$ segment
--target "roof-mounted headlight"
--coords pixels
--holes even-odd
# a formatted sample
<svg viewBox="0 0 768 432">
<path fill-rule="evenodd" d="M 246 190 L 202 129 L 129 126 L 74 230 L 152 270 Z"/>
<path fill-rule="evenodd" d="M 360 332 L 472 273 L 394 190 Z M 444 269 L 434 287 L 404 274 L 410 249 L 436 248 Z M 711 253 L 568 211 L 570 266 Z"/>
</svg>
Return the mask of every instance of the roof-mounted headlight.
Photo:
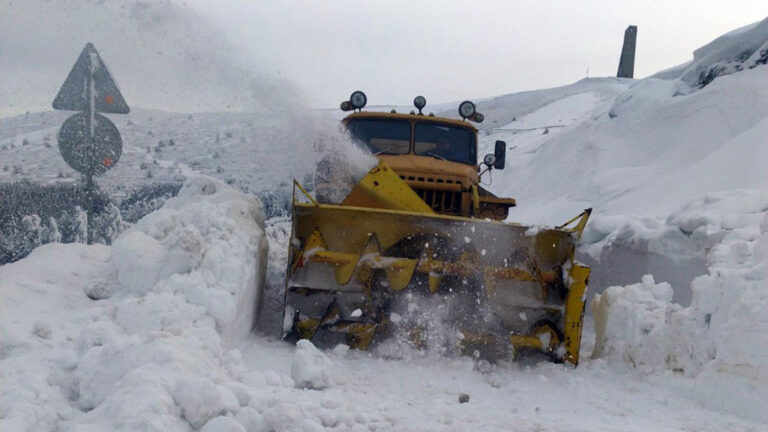
<svg viewBox="0 0 768 432">
<path fill-rule="evenodd" d="M 426 100 L 425 97 L 421 96 L 417 96 L 414 100 L 414 105 L 419 111 L 420 116 L 422 114 L 422 110 L 426 104 Z"/>
<path fill-rule="evenodd" d="M 467 119 L 473 117 L 476 112 L 476 108 L 474 104 L 470 101 L 463 101 L 459 106 L 458 112 L 463 119 Z"/>
<path fill-rule="evenodd" d="M 351 94 L 349 101 L 352 107 L 359 110 L 365 106 L 367 102 L 367 98 L 365 94 L 361 91 L 356 91 Z"/>
<path fill-rule="evenodd" d="M 480 123 L 484 121 L 484 115 L 476 111 L 475 105 L 470 101 L 463 101 L 459 106 L 459 114 L 464 120 L 468 120 Z"/>
</svg>

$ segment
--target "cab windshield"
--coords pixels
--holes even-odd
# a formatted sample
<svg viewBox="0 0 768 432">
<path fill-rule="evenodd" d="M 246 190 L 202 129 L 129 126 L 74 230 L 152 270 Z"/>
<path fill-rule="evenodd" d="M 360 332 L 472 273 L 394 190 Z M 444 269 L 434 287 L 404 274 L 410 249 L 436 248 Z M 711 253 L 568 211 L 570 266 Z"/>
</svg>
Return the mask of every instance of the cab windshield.
<svg viewBox="0 0 768 432">
<path fill-rule="evenodd" d="M 464 128 L 425 122 L 417 122 L 413 131 L 415 144 L 412 150 L 411 141 L 411 123 L 403 120 L 375 119 L 356 119 L 349 122 L 347 127 L 357 141 L 364 146 L 375 155 L 385 154 L 396 155 L 413 153 L 417 155 L 432 157 L 438 159 L 473 165 L 477 164 L 475 136 L 471 130 Z"/>
<path fill-rule="evenodd" d="M 348 128 L 357 141 L 362 144 L 375 155 L 382 154 L 406 154 L 410 152 L 411 127 L 410 122 L 397 120 L 361 119 L 357 119 L 348 123 Z"/>
<path fill-rule="evenodd" d="M 473 133 L 468 129 L 437 124 L 427 123 L 416 123 L 414 132 L 415 148 L 414 153 L 418 155 L 424 155 L 461 163 L 474 165 L 476 164 L 475 137 Z"/>
</svg>

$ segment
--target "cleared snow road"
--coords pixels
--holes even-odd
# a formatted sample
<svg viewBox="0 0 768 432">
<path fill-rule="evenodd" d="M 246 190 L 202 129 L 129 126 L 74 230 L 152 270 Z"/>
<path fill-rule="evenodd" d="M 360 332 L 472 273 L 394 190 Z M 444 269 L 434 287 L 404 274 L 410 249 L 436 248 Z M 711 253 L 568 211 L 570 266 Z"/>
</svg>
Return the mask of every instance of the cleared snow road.
<svg viewBox="0 0 768 432">
<path fill-rule="evenodd" d="M 323 390 L 293 389 L 290 373 L 294 347 L 255 336 L 241 347 L 244 363 L 270 385 L 257 388 L 250 405 L 262 405 L 276 410 L 275 417 L 265 416 L 265 424 L 278 430 L 292 430 L 297 426 L 314 424 L 337 430 L 406 431 L 463 431 L 472 430 L 505 431 L 715 431 L 723 430 L 764 431 L 763 425 L 705 409 L 680 394 L 690 380 L 670 373 L 665 375 L 645 376 L 635 371 L 614 368 L 601 360 L 584 359 L 578 368 L 544 362 L 536 364 L 504 363 L 488 368 L 477 368 L 471 358 L 444 358 L 415 352 L 403 359 L 386 359 L 370 353 L 338 350 L 325 351 L 333 365 L 330 371 L 334 384 Z M 460 404 L 457 399 L 462 392 L 471 396 L 468 403 Z M 593 337 L 592 329 L 586 329 L 587 337 Z"/>
</svg>

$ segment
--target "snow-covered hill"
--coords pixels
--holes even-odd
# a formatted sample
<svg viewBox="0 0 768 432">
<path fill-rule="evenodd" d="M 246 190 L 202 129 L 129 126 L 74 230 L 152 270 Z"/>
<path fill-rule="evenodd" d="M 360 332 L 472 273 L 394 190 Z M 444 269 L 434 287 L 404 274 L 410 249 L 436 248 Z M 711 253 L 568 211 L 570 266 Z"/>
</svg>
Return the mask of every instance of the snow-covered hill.
<svg viewBox="0 0 768 432">
<path fill-rule="evenodd" d="M 768 19 L 725 35 L 695 52 L 693 61 L 642 80 L 591 78 L 563 87 L 502 96 L 477 103 L 487 120 L 481 127 L 481 144 L 487 152 L 499 138 L 508 143 L 507 169 L 492 173 L 491 191 L 519 199 L 511 219 L 536 224 L 559 224 L 588 206 L 596 209 L 582 243 L 580 258 L 593 266 L 591 291 L 604 293 L 594 301 L 579 368 L 550 364 L 500 363 L 494 366 L 466 358 L 438 358 L 434 353 L 406 352 L 395 360 L 380 352 L 358 353 L 342 347 L 323 353 L 303 344 L 299 348 L 274 340 L 282 305 L 281 290 L 290 226 L 285 217 L 264 221 L 254 197 L 197 174 L 213 175 L 246 193 L 279 189 L 312 173 L 320 130 L 332 142 L 336 115 L 283 108 L 270 113 L 172 113 L 137 109 L 129 116 L 114 117 L 126 143 L 123 158 L 99 183 L 117 197 L 135 186 L 162 180 L 188 179 L 181 195 L 125 233 L 112 246 L 44 245 L 23 260 L 0 268 L 0 430 L 202 430 L 206 431 L 381 430 L 765 430 L 768 397 L 768 169 L 768 86 Z M 0 180 L 59 181 L 59 177 L 75 178 L 57 155 L 55 132 L 66 114 L 45 112 L 0 119 Z M 270 241 L 265 283 L 261 283 L 265 253 L 263 239 Z M 456 109 L 438 105 L 431 108 L 454 117 Z M 260 318 L 250 307 L 263 300 Z M 253 319 L 259 321 L 258 332 L 248 335 Z M 458 403 L 460 393 L 470 394 L 470 403 Z"/>
<path fill-rule="evenodd" d="M 111 119 L 119 129 L 123 140 L 123 153 L 115 168 L 96 180 L 102 187 L 114 195 L 124 195 L 140 186 L 160 182 L 179 182 L 192 172 L 214 176 L 243 190 L 257 192 L 288 185 L 297 173 L 309 173 L 314 165 L 313 141 L 322 128 L 306 123 L 299 129 L 290 124 L 301 122 L 298 111 L 295 117 L 283 113 L 266 116 L 253 113 L 208 113 L 180 114 L 139 108 L 126 115 L 112 115 Z M 56 135 L 61 124 L 71 113 L 51 111 L 21 115 L 0 120 L 0 181 L 7 182 L 26 180 L 55 182 L 62 181 L 79 181 L 79 175 L 67 166 L 59 154 Z M 262 166 L 276 168 L 266 170 Z"/>
</svg>

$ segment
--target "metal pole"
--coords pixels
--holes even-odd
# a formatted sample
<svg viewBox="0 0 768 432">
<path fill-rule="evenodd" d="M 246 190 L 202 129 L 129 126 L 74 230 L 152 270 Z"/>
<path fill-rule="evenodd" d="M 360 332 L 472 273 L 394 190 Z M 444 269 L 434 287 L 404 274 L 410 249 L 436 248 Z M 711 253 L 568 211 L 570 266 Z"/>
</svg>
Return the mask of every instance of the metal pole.
<svg viewBox="0 0 768 432">
<path fill-rule="evenodd" d="M 93 195 L 93 178 L 92 174 L 86 174 L 86 185 L 85 189 L 86 199 L 87 227 L 87 244 L 92 244 L 93 240 L 93 218 L 94 214 Z"/>
<path fill-rule="evenodd" d="M 89 160 L 88 166 L 92 168 L 93 146 L 93 140 L 94 118 L 95 113 L 94 106 L 95 103 L 93 91 L 93 69 L 92 60 L 89 54 L 88 59 L 88 73 L 86 73 L 85 91 L 86 101 L 86 146 L 87 156 Z M 85 189 L 86 201 L 87 223 L 87 244 L 92 244 L 93 240 L 93 173 L 89 171 L 86 175 L 86 185 Z"/>
</svg>

